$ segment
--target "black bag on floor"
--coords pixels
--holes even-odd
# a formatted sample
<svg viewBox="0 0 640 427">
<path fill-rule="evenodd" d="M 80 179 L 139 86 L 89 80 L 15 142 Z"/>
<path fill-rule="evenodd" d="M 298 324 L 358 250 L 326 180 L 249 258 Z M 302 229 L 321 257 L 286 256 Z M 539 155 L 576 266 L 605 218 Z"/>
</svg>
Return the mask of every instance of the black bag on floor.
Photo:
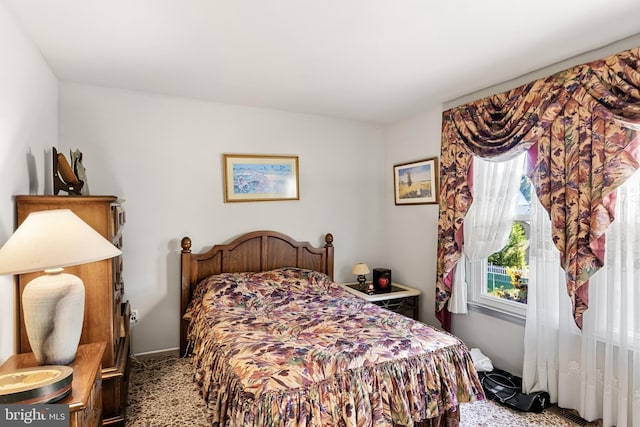
<svg viewBox="0 0 640 427">
<path fill-rule="evenodd" d="M 521 411 L 541 413 L 546 408 L 551 406 L 549 394 L 543 391 L 526 394 L 522 392 L 522 382 L 521 378 L 499 369 L 485 372 L 479 372 L 479 377 L 487 398 L 493 400 L 497 401 L 507 406 Z"/>
</svg>

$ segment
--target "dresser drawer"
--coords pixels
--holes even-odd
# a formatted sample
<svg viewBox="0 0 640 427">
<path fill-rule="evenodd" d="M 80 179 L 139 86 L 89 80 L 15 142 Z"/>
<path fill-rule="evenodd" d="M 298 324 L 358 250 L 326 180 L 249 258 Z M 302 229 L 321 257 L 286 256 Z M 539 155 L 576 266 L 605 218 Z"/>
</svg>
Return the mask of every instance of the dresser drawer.
<svg viewBox="0 0 640 427">
<path fill-rule="evenodd" d="M 71 412 L 70 427 L 99 427 L 102 423 L 102 391 L 101 368 L 97 375 L 89 394 L 85 407 L 76 411 Z"/>
</svg>

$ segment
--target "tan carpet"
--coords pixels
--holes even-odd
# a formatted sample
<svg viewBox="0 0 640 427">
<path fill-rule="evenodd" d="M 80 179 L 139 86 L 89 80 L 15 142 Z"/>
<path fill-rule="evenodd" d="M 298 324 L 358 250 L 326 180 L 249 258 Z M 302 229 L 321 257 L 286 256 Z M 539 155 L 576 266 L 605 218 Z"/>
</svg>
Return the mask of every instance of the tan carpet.
<svg viewBox="0 0 640 427">
<path fill-rule="evenodd" d="M 153 427 L 174 426 L 179 427 L 188 426 L 201 427 L 208 426 L 205 404 L 192 381 L 192 371 L 189 359 L 182 359 L 175 356 L 164 356 L 145 360 L 143 363 L 133 359 L 129 387 L 129 405 L 127 409 L 127 427 Z M 536 426 L 571 427 L 579 425 L 564 418 L 550 410 L 546 410 L 541 414 L 517 412 L 490 401 L 461 404 L 461 426 L 504 427 Z"/>
</svg>

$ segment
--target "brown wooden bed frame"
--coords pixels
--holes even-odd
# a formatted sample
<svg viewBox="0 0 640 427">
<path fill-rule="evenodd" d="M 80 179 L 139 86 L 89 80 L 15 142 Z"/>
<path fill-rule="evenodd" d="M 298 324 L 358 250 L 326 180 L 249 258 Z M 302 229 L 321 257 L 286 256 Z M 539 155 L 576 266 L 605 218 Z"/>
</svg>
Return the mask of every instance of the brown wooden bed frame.
<svg viewBox="0 0 640 427">
<path fill-rule="evenodd" d="M 191 238 L 185 236 L 181 241 L 181 293 L 180 316 L 180 354 L 184 355 L 187 348 L 187 328 L 188 324 L 183 317 L 196 286 L 201 280 L 211 275 L 223 273 L 250 272 L 257 272 L 286 267 L 297 267 L 321 272 L 326 274 L 333 279 L 334 261 L 333 235 L 329 233 L 325 235 L 325 246 L 320 248 L 312 246 L 309 242 L 300 242 L 280 232 L 264 230 L 250 232 L 240 236 L 226 244 L 214 245 L 210 250 L 195 254 L 191 253 Z"/>
</svg>

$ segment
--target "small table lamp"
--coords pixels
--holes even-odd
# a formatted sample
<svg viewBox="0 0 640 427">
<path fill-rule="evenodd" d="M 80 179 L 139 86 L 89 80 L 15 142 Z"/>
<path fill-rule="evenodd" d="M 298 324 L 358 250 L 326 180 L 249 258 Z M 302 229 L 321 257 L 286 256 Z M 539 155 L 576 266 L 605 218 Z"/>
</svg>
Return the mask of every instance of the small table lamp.
<svg viewBox="0 0 640 427">
<path fill-rule="evenodd" d="M 82 280 L 76 276 L 62 272 L 64 267 L 87 263 L 119 256 L 122 252 L 69 209 L 61 209 L 34 212 L 29 215 L 0 250 L 0 274 L 17 274 L 44 271 L 44 275 L 39 276 L 29 282 L 23 290 L 22 305 L 26 332 L 34 355 L 40 365 L 67 364 L 74 360 L 81 334 L 84 314 L 84 286 Z"/>
<path fill-rule="evenodd" d="M 366 263 L 358 263 L 353 266 L 352 274 L 357 275 L 357 279 L 359 284 L 359 291 L 363 291 L 365 287 L 366 277 L 365 275 L 369 273 L 370 271 Z"/>
</svg>

